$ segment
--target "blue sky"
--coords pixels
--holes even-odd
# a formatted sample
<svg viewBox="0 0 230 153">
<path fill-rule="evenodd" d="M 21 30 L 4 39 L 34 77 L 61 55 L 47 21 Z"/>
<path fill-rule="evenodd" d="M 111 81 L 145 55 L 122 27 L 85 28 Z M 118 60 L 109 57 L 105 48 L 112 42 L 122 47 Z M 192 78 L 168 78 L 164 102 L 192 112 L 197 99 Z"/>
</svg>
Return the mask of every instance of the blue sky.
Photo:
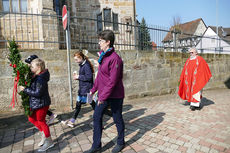
<svg viewBox="0 0 230 153">
<path fill-rule="evenodd" d="M 148 25 L 157 25 L 166 27 L 170 27 L 172 25 L 173 17 L 177 16 L 181 18 L 182 23 L 194 20 L 200 18 L 202 18 L 206 25 L 209 26 L 216 26 L 217 21 L 216 18 L 216 4 L 218 4 L 218 26 L 229 27 L 230 29 L 230 0 L 136 0 L 136 8 L 137 18 L 141 23 L 141 19 L 144 17 Z"/>
</svg>

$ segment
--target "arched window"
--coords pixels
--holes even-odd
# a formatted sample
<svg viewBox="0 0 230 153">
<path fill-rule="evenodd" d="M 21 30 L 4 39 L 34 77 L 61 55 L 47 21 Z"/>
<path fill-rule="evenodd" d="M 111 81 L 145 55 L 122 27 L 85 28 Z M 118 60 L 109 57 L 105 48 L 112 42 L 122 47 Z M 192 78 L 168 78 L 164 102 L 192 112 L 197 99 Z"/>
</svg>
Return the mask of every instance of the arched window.
<svg viewBox="0 0 230 153">
<path fill-rule="evenodd" d="M 97 16 L 97 28 L 98 32 L 102 31 L 104 29 L 108 29 L 106 28 L 113 29 L 114 31 L 118 31 L 119 27 L 118 24 L 118 14 L 117 14 L 113 12 L 112 12 L 110 8 L 104 8 L 102 12 L 100 12 Z"/>
</svg>

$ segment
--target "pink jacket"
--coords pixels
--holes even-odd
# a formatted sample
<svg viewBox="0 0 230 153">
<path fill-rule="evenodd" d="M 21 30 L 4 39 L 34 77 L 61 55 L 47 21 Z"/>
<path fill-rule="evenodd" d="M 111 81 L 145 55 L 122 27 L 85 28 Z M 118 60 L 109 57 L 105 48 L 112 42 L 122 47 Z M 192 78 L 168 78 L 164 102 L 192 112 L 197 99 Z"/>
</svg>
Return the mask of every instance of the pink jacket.
<svg viewBox="0 0 230 153">
<path fill-rule="evenodd" d="M 92 93 L 95 93 L 97 90 L 98 92 L 98 100 L 101 101 L 105 101 L 109 98 L 124 98 L 124 88 L 122 79 L 123 77 L 123 62 L 119 55 L 113 50 L 110 50 L 112 51 L 106 53 L 103 58 L 102 61 L 102 62 L 99 66 L 98 73 L 96 78 L 92 89 L 91 90 Z"/>
</svg>

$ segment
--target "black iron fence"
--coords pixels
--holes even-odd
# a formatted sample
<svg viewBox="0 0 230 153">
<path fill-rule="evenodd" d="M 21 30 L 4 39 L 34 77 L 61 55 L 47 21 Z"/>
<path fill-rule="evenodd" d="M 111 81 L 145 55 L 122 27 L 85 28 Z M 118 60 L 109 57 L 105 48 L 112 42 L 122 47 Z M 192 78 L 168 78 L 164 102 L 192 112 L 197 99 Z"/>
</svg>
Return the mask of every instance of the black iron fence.
<svg viewBox="0 0 230 153">
<path fill-rule="evenodd" d="M 136 49 L 141 50 L 152 50 L 157 51 L 161 50 L 168 51 L 185 51 L 190 47 L 196 47 L 201 52 L 209 52 L 218 53 L 222 52 L 226 53 L 230 53 L 230 41 L 227 36 L 226 39 L 217 37 L 215 35 L 211 36 L 195 35 L 174 31 L 170 31 L 169 28 L 158 26 L 144 26 L 140 24 L 118 23 L 104 21 L 100 19 L 94 19 L 71 16 L 70 19 L 71 49 L 77 49 L 98 50 L 98 33 L 105 29 L 112 29 L 116 35 L 115 46 L 117 50 L 132 50 Z M 41 14 L 19 13 L 10 13 L 0 12 L 0 47 L 3 48 L 7 47 L 7 40 L 15 39 L 21 48 L 26 49 L 48 49 L 53 48 L 58 49 L 62 49 L 66 48 L 66 35 L 62 25 L 62 17 L 55 14 Z"/>
</svg>

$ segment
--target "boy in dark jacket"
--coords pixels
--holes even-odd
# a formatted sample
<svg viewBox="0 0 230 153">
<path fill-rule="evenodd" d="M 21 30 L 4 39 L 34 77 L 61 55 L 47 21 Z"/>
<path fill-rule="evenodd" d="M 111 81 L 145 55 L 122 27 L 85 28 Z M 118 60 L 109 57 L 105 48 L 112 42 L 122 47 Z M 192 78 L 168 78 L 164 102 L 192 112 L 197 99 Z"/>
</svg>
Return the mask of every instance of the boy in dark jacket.
<svg viewBox="0 0 230 153">
<path fill-rule="evenodd" d="M 50 134 L 49 126 L 46 124 L 46 120 L 45 119 L 47 111 L 51 102 L 48 90 L 48 82 L 50 78 L 50 75 L 48 69 L 45 69 L 45 65 L 44 61 L 38 58 L 35 58 L 31 63 L 30 68 L 32 72 L 34 75 L 32 78 L 31 82 L 30 87 L 25 88 L 21 86 L 20 87 L 21 90 L 28 95 L 29 95 L 30 108 L 33 112 L 34 113 L 30 116 L 29 116 L 28 120 L 38 128 L 42 133 L 42 139 L 40 143 L 38 145 L 42 147 L 37 151 L 45 151 L 50 148 L 54 146 Z"/>
</svg>

